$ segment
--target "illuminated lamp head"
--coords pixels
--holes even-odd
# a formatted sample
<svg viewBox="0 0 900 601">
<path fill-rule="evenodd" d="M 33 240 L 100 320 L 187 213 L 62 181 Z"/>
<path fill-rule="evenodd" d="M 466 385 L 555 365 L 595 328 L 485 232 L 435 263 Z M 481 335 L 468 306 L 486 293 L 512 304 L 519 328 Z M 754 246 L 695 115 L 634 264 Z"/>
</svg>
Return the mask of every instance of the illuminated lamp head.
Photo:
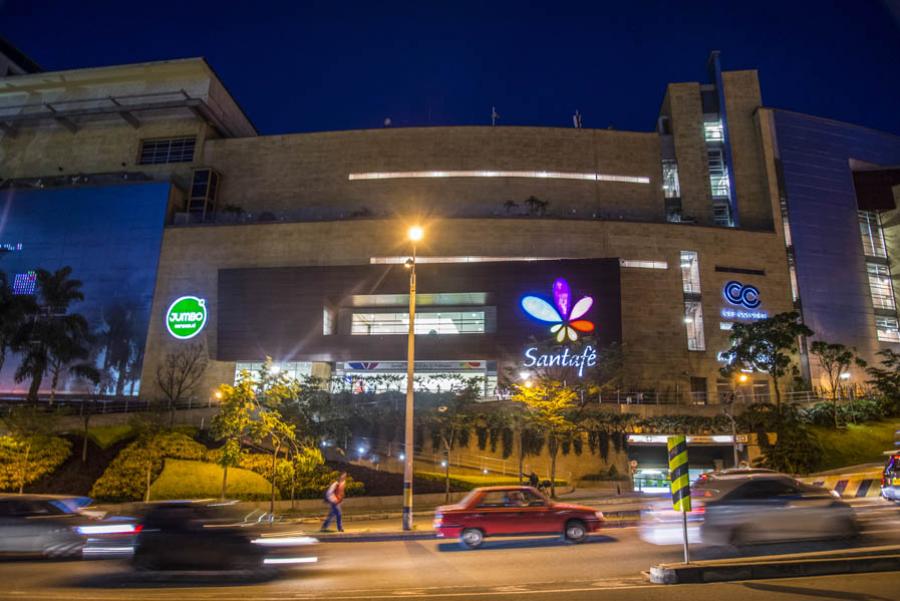
<svg viewBox="0 0 900 601">
<path fill-rule="evenodd" d="M 553 282 L 552 291 L 553 303 L 536 296 L 526 296 L 522 298 L 521 305 L 525 312 L 538 321 L 553 324 L 550 329 L 551 333 L 555 334 L 557 342 L 562 342 L 567 338 L 572 341 L 578 340 L 578 332 L 586 333 L 594 331 L 595 327 L 594 323 L 588 320 L 580 319 L 586 314 L 593 304 L 593 298 L 586 295 L 573 304 L 569 286 L 565 279 L 559 278 Z"/>
</svg>

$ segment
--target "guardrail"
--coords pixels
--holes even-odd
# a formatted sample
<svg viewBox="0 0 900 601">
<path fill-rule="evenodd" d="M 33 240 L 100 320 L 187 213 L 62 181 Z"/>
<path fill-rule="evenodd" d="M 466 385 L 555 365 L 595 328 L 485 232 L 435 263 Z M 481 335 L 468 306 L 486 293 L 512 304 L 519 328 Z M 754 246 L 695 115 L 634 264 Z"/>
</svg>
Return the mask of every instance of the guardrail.
<svg viewBox="0 0 900 601">
<path fill-rule="evenodd" d="M 2 394 L 0 398 L 0 412 L 7 413 L 17 407 L 34 407 L 40 410 L 49 412 L 58 411 L 66 411 L 73 414 L 82 415 L 86 413 L 95 414 L 144 412 L 154 410 L 179 410 L 205 408 L 218 405 L 212 399 L 202 402 L 195 399 L 189 399 L 173 404 L 150 401 L 134 396 L 59 394 L 52 396 L 45 394 L 39 394 L 36 402 L 30 401 L 26 394 Z"/>
</svg>

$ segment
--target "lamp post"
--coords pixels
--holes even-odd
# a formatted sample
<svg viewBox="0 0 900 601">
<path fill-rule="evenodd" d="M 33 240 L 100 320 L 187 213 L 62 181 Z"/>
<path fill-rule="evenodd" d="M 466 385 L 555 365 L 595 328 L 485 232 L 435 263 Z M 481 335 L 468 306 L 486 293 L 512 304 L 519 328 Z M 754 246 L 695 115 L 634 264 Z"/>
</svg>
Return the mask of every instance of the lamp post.
<svg viewBox="0 0 900 601">
<path fill-rule="evenodd" d="M 402 527 L 404 531 L 412 530 L 413 472 L 414 448 L 414 359 L 415 327 L 416 283 L 416 244 L 425 236 L 422 227 L 414 226 L 408 229 L 408 238 L 412 245 L 412 256 L 405 264 L 410 270 L 409 293 L 409 316 L 406 395 L 403 496 Z"/>
</svg>

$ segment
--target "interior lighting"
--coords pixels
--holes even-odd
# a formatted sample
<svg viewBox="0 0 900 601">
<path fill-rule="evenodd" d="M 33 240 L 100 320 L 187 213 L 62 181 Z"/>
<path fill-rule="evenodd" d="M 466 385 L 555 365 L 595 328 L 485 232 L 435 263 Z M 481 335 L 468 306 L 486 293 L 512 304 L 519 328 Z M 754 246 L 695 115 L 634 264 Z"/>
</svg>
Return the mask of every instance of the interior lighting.
<svg viewBox="0 0 900 601">
<path fill-rule="evenodd" d="M 420 226 L 416 225 L 409 228 L 408 232 L 408 236 L 411 241 L 416 242 L 421 241 L 424 236 L 424 229 Z"/>
<path fill-rule="evenodd" d="M 633 176 L 606 174 L 593 172 L 518 171 L 484 170 L 446 170 L 443 171 L 372 172 L 354 173 L 348 174 L 348 180 L 422 179 L 466 178 L 515 178 L 556 179 L 611 182 L 641 184 L 650 184 L 650 178 L 646 176 Z"/>
</svg>

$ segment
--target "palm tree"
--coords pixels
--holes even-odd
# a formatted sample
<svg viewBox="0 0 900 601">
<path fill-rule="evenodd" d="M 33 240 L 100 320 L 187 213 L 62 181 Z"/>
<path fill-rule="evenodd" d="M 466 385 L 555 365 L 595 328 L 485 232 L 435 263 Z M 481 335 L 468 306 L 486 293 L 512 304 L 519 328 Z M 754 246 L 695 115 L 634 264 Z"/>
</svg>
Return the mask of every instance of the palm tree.
<svg viewBox="0 0 900 601">
<path fill-rule="evenodd" d="M 133 313 L 131 309 L 120 304 L 116 304 L 104 311 L 105 331 L 100 333 L 100 340 L 104 350 L 104 361 L 103 366 L 105 370 L 115 370 L 116 376 L 115 395 L 123 395 L 126 383 L 133 374 L 133 361 L 135 353 L 135 339 L 137 335 L 135 329 Z"/>
<path fill-rule="evenodd" d="M 2 371 L 8 351 L 12 348 L 17 333 L 23 326 L 29 314 L 35 311 L 36 306 L 31 296 L 14 295 L 5 272 L 0 271 L 0 371 Z"/>
<path fill-rule="evenodd" d="M 93 337 L 89 334 L 87 321 L 81 314 L 69 314 L 54 320 L 55 327 L 49 344 L 48 367 L 51 375 L 50 404 L 54 401 L 61 375 L 67 372 L 75 376 L 89 381 L 96 385 L 100 380 L 100 372 L 89 359 L 91 355 L 91 345 L 94 341 Z"/>
<path fill-rule="evenodd" d="M 15 373 L 17 383 L 31 378 L 28 400 L 35 403 L 45 374 L 55 361 L 59 362 L 71 356 L 72 349 L 86 343 L 87 325 L 82 315 L 67 313 L 71 304 L 84 299 L 81 280 L 70 279 L 72 269 L 68 265 L 52 272 L 42 269 L 36 270 L 38 290 L 37 311 L 32 313 L 30 323 L 18 330 L 12 348 L 22 354 L 22 361 Z"/>
</svg>

